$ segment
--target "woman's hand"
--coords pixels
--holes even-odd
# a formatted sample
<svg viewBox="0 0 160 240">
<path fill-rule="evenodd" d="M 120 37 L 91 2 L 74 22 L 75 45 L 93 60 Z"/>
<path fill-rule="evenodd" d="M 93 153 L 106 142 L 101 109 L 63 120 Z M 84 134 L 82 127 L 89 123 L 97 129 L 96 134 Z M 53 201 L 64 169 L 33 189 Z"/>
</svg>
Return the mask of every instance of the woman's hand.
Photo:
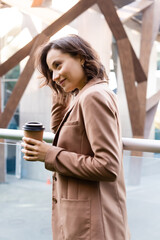
<svg viewBox="0 0 160 240">
<path fill-rule="evenodd" d="M 25 160 L 30 161 L 39 161 L 44 162 L 48 149 L 52 147 L 50 144 L 43 142 L 30 138 L 23 137 L 23 139 L 21 140 L 25 141 L 21 144 L 24 149 L 22 149 L 22 151 L 25 155 L 23 157 Z"/>
</svg>

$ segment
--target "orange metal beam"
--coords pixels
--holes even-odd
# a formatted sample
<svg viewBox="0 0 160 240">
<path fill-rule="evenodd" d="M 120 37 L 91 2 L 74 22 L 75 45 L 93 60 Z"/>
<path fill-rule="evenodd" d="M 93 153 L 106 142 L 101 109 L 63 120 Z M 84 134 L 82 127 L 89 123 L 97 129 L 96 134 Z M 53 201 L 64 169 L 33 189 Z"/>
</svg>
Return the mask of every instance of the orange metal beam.
<svg viewBox="0 0 160 240">
<path fill-rule="evenodd" d="M 144 119 L 141 118 L 141 113 L 142 109 L 140 105 L 138 92 L 137 91 L 136 82 L 141 82 L 142 83 L 147 81 L 147 79 L 140 63 L 131 45 L 127 35 L 119 18 L 116 11 L 112 1 L 110 0 L 107 1 L 107 5 L 105 0 L 98 0 L 98 4 L 115 38 L 117 42 L 118 49 L 120 60 L 122 70 L 125 89 L 128 105 L 129 110 L 132 129 L 132 132 L 134 136 L 143 136 L 144 128 Z"/>
</svg>

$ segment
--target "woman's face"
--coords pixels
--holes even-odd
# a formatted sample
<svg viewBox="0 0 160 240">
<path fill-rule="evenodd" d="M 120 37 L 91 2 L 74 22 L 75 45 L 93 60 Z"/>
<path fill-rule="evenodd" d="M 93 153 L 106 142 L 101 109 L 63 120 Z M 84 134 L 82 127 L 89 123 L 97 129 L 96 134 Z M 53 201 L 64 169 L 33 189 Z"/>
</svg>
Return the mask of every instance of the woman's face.
<svg viewBox="0 0 160 240">
<path fill-rule="evenodd" d="M 83 65 L 84 61 L 77 57 L 74 58 L 70 55 L 66 53 L 63 53 L 59 50 L 55 49 L 51 49 L 48 53 L 46 58 L 47 64 L 50 70 L 54 72 L 52 78 L 56 83 L 57 84 L 61 86 L 65 92 L 70 92 L 77 88 L 81 90 L 86 83 L 87 78 L 83 70 L 82 63 Z"/>
</svg>

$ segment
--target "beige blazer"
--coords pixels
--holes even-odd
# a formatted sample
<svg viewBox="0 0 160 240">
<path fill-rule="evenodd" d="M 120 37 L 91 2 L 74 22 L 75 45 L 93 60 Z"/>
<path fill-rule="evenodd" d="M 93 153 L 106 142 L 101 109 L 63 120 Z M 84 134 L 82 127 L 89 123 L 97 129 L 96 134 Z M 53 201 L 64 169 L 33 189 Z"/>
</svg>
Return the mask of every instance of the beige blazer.
<svg viewBox="0 0 160 240">
<path fill-rule="evenodd" d="M 45 168 L 55 172 L 53 176 L 52 220 L 53 234 L 53 240 L 129 240 L 129 235 L 127 219 L 126 204 L 126 196 L 123 172 L 122 153 L 122 145 L 121 138 L 120 123 L 115 94 L 109 89 L 106 82 L 99 79 L 93 79 L 82 89 L 76 97 L 72 105 L 65 115 L 56 133 L 52 148 L 49 149 L 45 161 Z M 52 108 L 52 129 L 55 129 L 60 121 L 65 110 L 57 104 Z"/>
</svg>

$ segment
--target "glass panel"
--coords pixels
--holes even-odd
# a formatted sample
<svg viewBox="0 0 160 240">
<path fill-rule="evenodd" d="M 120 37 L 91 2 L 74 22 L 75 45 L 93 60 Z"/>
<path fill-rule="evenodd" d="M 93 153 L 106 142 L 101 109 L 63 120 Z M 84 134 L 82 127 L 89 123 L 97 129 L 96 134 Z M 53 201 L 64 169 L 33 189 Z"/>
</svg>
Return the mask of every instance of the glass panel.
<svg viewBox="0 0 160 240">
<path fill-rule="evenodd" d="M 6 140 L 8 141 L 0 142 L 0 145 L 1 157 L 3 157 L 5 162 L 6 170 L 6 174 L 15 175 L 16 175 L 17 178 L 21 178 L 21 161 L 22 155 L 21 150 L 21 146 L 20 142 L 16 142 L 13 140 Z M 2 159 L 1 160 L 2 162 Z"/>
<path fill-rule="evenodd" d="M 141 157 L 129 156 L 124 156 L 124 162 L 125 176 L 127 195 L 127 203 L 129 223 L 131 234 L 131 240 L 135 240 L 139 239 L 144 240 L 151 240 L 149 239 L 160 240 L 160 230 L 159 226 L 160 220 L 160 186 L 160 159 L 153 154 L 147 154 L 152 155 L 151 157 L 145 156 Z"/>
<path fill-rule="evenodd" d="M 50 184 L 44 181 L 33 180 L 31 179 L 21 178 L 21 168 L 23 168 L 23 162 L 21 152 L 21 146 L 19 141 L 17 144 L 13 143 L 0 142 L 0 156 L 2 161 L 2 156 L 5 156 L 6 160 L 8 159 L 6 153 L 6 149 L 10 149 L 14 152 L 15 162 L 16 163 L 15 168 L 16 175 L 11 174 L 7 174 L 5 183 L 0 183 L 0 239 L 14 239 L 29 240 L 27 239 L 52 240 L 51 219 L 51 208 L 52 210 L 51 201 L 51 192 L 52 188 Z M 32 165 L 32 162 L 27 164 Z M 7 165 L 11 163 L 7 163 Z M 43 174 L 43 172 L 40 173 Z"/>
</svg>

